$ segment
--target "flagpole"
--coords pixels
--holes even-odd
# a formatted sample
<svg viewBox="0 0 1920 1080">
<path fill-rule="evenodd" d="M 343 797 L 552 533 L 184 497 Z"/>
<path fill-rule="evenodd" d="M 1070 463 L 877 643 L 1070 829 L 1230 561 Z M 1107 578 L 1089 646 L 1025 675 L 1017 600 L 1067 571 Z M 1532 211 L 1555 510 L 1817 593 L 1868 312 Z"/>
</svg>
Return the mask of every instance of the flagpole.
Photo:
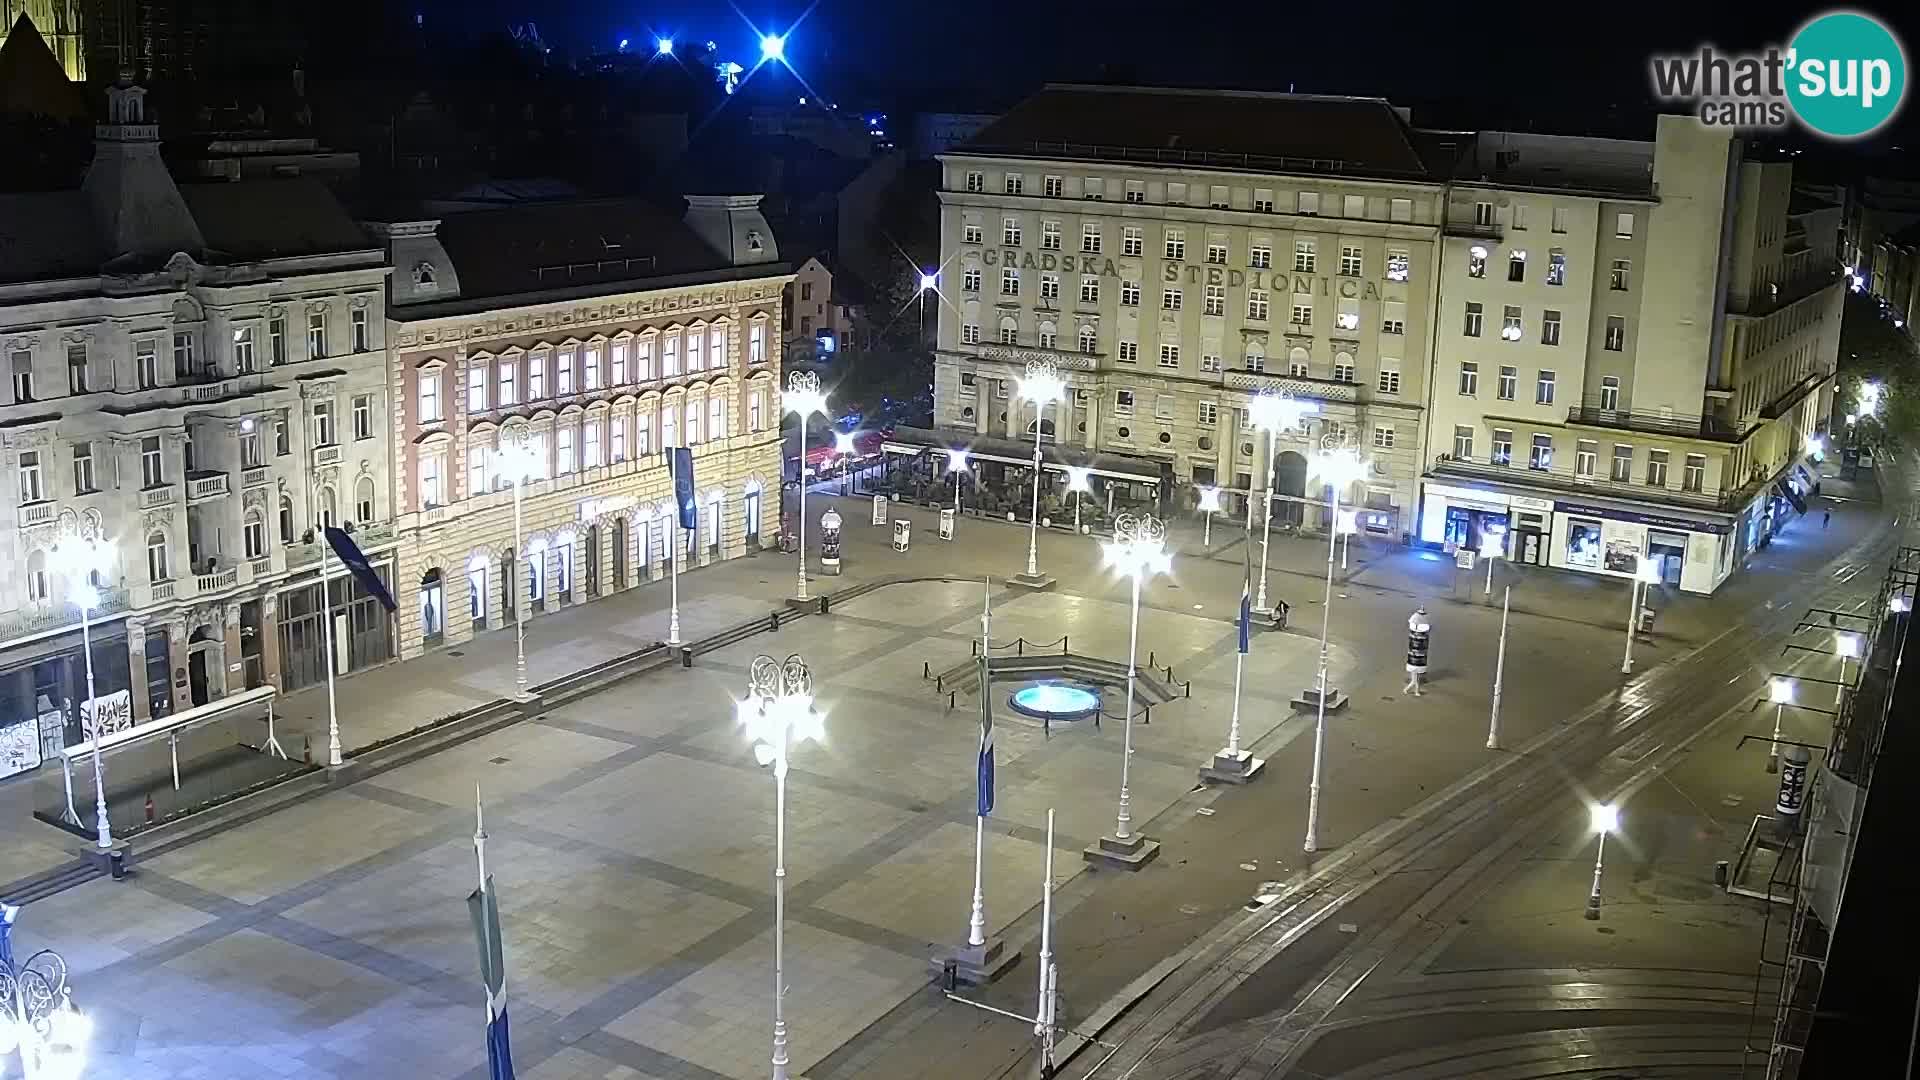
<svg viewBox="0 0 1920 1080">
<path fill-rule="evenodd" d="M 670 448 L 668 452 L 671 487 L 673 491 L 674 507 L 670 522 L 670 538 L 669 549 L 671 602 L 668 644 L 676 646 L 681 645 L 681 631 L 677 584 L 677 570 L 680 557 L 679 528 L 680 505 L 678 483 L 678 449 Z"/>
<path fill-rule="evenodd" d="M 1500 749 L 1499 724 L 1502 700 L 1504 657 L 1507 641 L 1511 586 L 1508 585 L 1503 594 L 1503 606 L 1501 627 L 1492 694 L 1492 702 L 1489 731 L 1485 748 L 1493 750 Z"/>
<path fill-rule="evenodd" d="M 986 944 L 983 878 L 984 828 L 987 815 L 983 812 L 976 815 L 976 845 L 972 902 L 969 920 L 968 944 L 976 949 Z M 987 744 L 986 709 L 990 707 L 987 700 L 991 692 L 990 681 L 990 579 L 983 579 L 982 644 L 981 684 L 982 705 L 983 741 L 980 753 L 984 756 L 992 752 L 991 746 Z M 977 809 L 984 808 L 984 798 L 977 798 Z M 981 775 L 976 777 L 977 784 L 985 777 Z"/>
<path fill-rule="evenodd" d="M 1055 809 L 1049 808 L 1047 819 L 1045 866 L 1045 879 L 1043 883 L 1042 926 L 1041 950 L 1039 957 L 1039 998 L 1036 1014 L 1035 1032 L 1041 1043 L 1040 1069 L 1042 1077 L 1051 1077 L 1055 1071 L 1054 1052 L 1055 1027 L 1054 1022 L 1054 1000 L 1057 988 L 1051 943 Z"/>
<path fill-rule="evenodd" d="M 484 893 L 487 888 L 487 876 L 485 854 L 485 844 L 488 837 L 484 829 L 480 784 L 476 782 L 475 786 L 476 800 L 476 831 L 473 838 L 478 862 L 479 888 Z"/>
<path fill-rule="evenodd" d="M 336 768 L 343 766 L 343 755 L 338 721 L 335 688 L 335 666 L 334 613 L 331 599 L 329 574 L 330 568 L 329 551 L 332 543 L 323 532 L 321 536 L 322 565 L 320 579 L 322 590 L 326 655 L 325 660 L 328 712 L 329 742 L 329 766 Z"/>
</svg>

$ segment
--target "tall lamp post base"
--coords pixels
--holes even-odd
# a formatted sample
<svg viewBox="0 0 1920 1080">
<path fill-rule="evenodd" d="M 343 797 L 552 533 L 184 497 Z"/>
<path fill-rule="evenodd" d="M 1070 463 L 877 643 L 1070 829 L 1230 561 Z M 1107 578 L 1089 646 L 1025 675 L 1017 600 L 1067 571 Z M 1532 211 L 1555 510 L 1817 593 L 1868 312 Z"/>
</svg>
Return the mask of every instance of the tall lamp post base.
<svg viewBox="0 0 1920 1080">
<path fill-rule="evenodd" d="M 1291 707 L 1297 711 L 1318 711 L 1320 692 L 1317 687 L 1306 687 L 1290 700 Z M 1345 707 L 1348 703 L 1348 697 L 1336 687 L 1329 687 L 1326 692 L 1326 712 L 1335 712 Z"/>
<path fill-rule="evenodd" d="M 953 968 L 955 981 L 960 985 L 979 986 L 994 982 L 1017 964 L 1022 954 L 1018 948 L 1007 948 L 1003 939 L 990 936 L 983 945 L 975 946 L 966 943 L 932 954 L 929 963 L 930 969 L 936 977 L 944 978 L 949 965 Z"/>
<path fill-rule="evenodd" d="M 1084 849 L 1082 854 L 1085 861 L 1094 865 L 1129 871 L 1138 871 L 1156 859 L 1161 851 L 1161 843 L 1136 834 L 1125 840 L 1104 836 L 1095 844 Z"/>
<path fill-rule="evenodd" d="M 1010 585 L 1037 591 L 1044 591 L 1052 588 L 1056 583 L 1056 579 L 1043 573 L 1033 574 L 1020 573 L 1011 576 L 1005 580 Z"/>
<path fill-rule="evenodd" d="M 1288 610 L 1285 605 L 1277 604 L 1268 608 L 1251 608 L 1249 615 L 1252 623 L 1273 629 L 1285 629 Z"/>
<path fill-rule="evenodd" d="M 1256 757 L 1249 751 L 1243 750 L 1230 754 L 1223 748 L 1198 770 L 1201 782 L 1236 784 L 1244 784 L 1255 778 L 1262 770 L 1267 761 Z"/>
</svg>

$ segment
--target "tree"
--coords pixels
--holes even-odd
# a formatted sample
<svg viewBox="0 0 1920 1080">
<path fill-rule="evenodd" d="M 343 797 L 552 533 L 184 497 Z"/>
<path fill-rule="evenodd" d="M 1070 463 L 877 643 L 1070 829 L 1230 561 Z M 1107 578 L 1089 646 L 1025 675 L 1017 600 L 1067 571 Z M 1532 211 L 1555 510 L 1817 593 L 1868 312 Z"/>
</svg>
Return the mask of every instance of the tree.
<svg viewBox="0 0 1920 1080">
<path fill-rule="evenodd" d="M 1849 292 L 1846 299 L 1840 336 L 1837 406 L 1842 415 L 1862 412 L 1851 434 L 1853 442 L 1869 446 L 1920 448 L 1920 350 L 1906 327 L 1895 327 L 1892 316 L 1881 309 L 1875 298 Z M 1869 415 L 1860 409 L 1868 383 L 1879 386 L 1879 406 Z"/>
</svg>

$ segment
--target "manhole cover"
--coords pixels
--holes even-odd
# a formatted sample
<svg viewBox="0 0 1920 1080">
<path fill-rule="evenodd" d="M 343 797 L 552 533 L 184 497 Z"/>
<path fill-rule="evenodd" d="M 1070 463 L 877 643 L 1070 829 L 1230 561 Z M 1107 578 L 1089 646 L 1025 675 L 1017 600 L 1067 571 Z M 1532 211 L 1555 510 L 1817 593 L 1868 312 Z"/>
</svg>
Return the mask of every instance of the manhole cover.
<svg viewBox="0 0 1920 1080">
<path fill-rule="evenodd" d="M 490 763 L 498 765 L 502 765 L 510 762 L 510 757 L 503 756 L 499 756 L 489 759 Z"/>
</svg>

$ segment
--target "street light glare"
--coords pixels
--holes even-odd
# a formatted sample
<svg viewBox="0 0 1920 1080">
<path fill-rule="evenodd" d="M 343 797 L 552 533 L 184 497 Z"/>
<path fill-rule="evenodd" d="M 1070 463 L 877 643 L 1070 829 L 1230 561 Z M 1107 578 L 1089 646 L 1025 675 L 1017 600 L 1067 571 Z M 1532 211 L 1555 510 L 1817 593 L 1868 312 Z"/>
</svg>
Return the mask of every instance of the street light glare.
<svg viewBox="0 0 1920 1080">
<path fill-rule="evenodd" d="M 1911 609 L 1911 603 L 1906 597 L 1897 594 L 1890 597 L 1888 608 L 1891 613 L 1905 613 Z"/>
<path fill-rule="evenodd" d="M 1617 832 L 1619 820 L 1618 808 L 1611 804 L 1597 804 L 1591 808 L 1592 827 L 1594 831 L 1604 834 Z"/>
<path fill-rule="evenodd" d="M 969 458 L 967 451 L 963 450 L 948 449 L 947 454 L 949 469 L 953 471 L 965 471 L 967 467 Z"/>
<path fill-rule="evenodd" d="M 835 454 L 842 456 L 852 456 L 856 451 L 854 436 L 845 432 L 835 432 Z"/>
<path fill-rule="evenodd" d="M 663 56 L 672 55 L 674 51 L 674 40 L 670 37 L 661 37 L 656 40 L 656 54 Z"/>
<path fill-rule="evenodd" d="M 1311 465 L 1313 474 L 1323 482 L 1341 489 L 1367 477 L 1371 473 L 1372 463 L 1350 447 L 1338 450 L 1324 451 L 1314 455 Z"/>
<path fill-rule="evenodd" d="M 1858 634 L 1850 633 L 1838 633 L 1835 638 L 1835 648 L 1839 656 L 1848 659 L 1858 659 L 1861 652 L 1861 641 Z"/>
<path fill-rule="evenodd" d="M 1198 509 L 1203 512 L 1211 513 L 1220 511 L 1220 490 L 1216 485 L 1198 488 L 1199 500 Z"/>
<path fill-rule="evenodd" d="M 1078 466 L 1068 465 L 1067 470 L 1069 491 L 1084 492 L 1090 491 L 1090 468 L 1085 466 Z"/>
<path fill-rule="evenodd" d="M 1020 380 L 1019 395 L 1022 400 L 1034 404 L 1050 403 L 1057 401 L 1063 396 L 1066 385 L 1065 380 L 1053 372 L 1030 372 Z"/>
<path fill-rule="evenodd" d="M 923 292 L 936 289 L 938 284 L 938 273 L 922 272 L 919 277 L 919 289 Z"/>
<path fill-rule="evenodd" d="M 1250 420 L 1255 427 L 1265 431 L 1270 435 L 1292 429 L 1299 425 L 1303 417 L 1318 411 L 1311 403 L 1282 393 L 1263 392 L 1254 396 L 1249 403 L 1248 411 Z"/>
<path fill-rule="evenodd" d="M 763 60 L 770 61 L 784 61 L 785 35 L 764 35 L 761 39 L 761 52 Z"/>
<path fill-rule="evenodd" d="M 1769 700 L 1776 704 L 1785 704 L 1792 703 L 1794 699 L 1794 686 L 1791 680 L 1784 678 L 1772 678 L 1769 684 Z"/>
</svg>

